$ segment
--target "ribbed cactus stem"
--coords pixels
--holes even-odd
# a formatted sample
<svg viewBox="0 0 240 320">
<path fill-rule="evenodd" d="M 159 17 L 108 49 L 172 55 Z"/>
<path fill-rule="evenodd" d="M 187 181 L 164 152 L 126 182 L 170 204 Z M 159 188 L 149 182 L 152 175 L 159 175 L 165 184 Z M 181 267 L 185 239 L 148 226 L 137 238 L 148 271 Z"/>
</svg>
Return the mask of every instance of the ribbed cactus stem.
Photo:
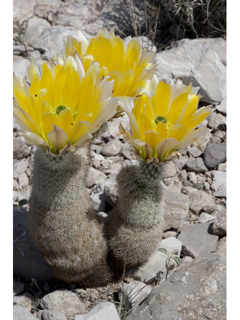
<svg viewBox="0 0 240 320">
<path fill-rule="evenodd" d="M 110 258 L 116 267 L 127 268 L 138 266 L 146 262 L 150 256 L 157 248 L 157 246 L 162 237 L 164 220 L 163 216 L 164 212 L 164 193 L 161 174 L 163 169 L 163 165 L 152 163 L 147 163 L 143 161 L 136 161 L 136 162 L 123 168 L 119 173 L 117 177 L 117 185 L 119 197 L 115 208 L 109 214 L 105 227 L 105 231 L 110 251 Z"/>
<path fill-rule="evenodd" d="M 76 282 L 81 284 L 90 286 L 101 285 L 108 283 L 111 277 L 106 263 L 107 249 L 107 245 L 102 233 L 102 227 L 93 215 L 89 206 L 89 202 L 86 190 L 86 178 L 89 165 L 89 154 L 88 147 L 80 149 L 74 153 L 69 153 L 53 157 L 40 148 L 35 151 L 31 181 L 32 189 L 30 200 L 29 220 L 28 226 L 30 235 L 38 248 L 42 253 L 46 261 L 52 269 L 55 276 L 58 278 L 68 282 Z"/>
</svg>

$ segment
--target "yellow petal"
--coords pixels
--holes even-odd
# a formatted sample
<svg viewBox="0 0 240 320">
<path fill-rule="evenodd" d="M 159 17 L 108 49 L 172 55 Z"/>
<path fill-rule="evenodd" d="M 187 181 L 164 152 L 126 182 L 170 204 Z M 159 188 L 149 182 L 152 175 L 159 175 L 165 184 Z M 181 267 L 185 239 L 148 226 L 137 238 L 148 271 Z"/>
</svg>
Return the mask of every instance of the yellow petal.
<svg viewBox="0 0 240 320">
<path fill-rule="evenodd" d="M 154 151 L 158 144 L 160 143 L 161 139 L 158 135 L 158 134 L 153 131 L 149 131 L 145 133 L 145 138 L 144 140 L 149 144 L 153 151 Z"/>
<path fill-rule="evenodd" d="M 54 123 L 57 127 L 59 125 L 57 117 L 53 114 L 49 112 L 47 112 L 43 114 L 42 119 L 42 125 L 44 134 L 47 139 L 49 132 L 53 130 L 53 125 Z"/>
<path fill-rule="evenodd" d="M 170 102 L 171 88 L 169 85 L 163 82 L 160 82 L 158 85 L 155 95 L 152 98 L 152 103 L 156 113 L 155 115 L 155 119 L 157 116 L 161 116 L 166 117 Z"/>
<path fill-rule="evenodd" d="M 180 94 L 171 104 L 169 108 L 169 110 L 167 114 L 167 119 L 170 123 L 175 124 L 181 112 L 181 111 L 184 107 L 187 102 L 188 94 L 189 93 L 183 93 L 185 94 Z"/>
<path fill-rule="evenodd" d="M 194 142 L 194 140 L 199 138 L 206 134 L 209 134 L 210 132 L 208 128 L 198 128 L 200 129 L 193 130 L 187 133 L 185 137 L 181 141 L 179 147 L 179 149 L 183 149 L 185 148 Z"/>
<path fill-rule="evenodd" d="M 66 109 L 62 110 L 59 115 L 58 118 L 59 127 L 65 131 L 67 134 L 73 127 L 73 116 L 71 112 L 67 107 Z"/>
<path fill-rule="evenodd" d="M 147 131 L 151 131 L 153 130 L 151 122 L 146 114 L 142 113 L 141 113 L 139 118 L 139 122 L 140 138 L 144 140 L 145 140 L 145 134 Z"/>
<path fill-rule="evenodd" d="M 179 141 L 186 135 L 187 131 L 187 129 L 181 125 L 179 124 L 175 124 L 171 129 L 169 133 L 169 138 L 173 138 Z"/>
<path fill-rule="evenodd" d="M 162 139 L 166 139 L 168 135 L 166 127 L 164 123 L 160 122 L 158 122 L 157 126 L 156 131 L 161 138 Z"/>
<path fill-rule="evenodd" d="M 17 123 L 26 130 L 31 131 L 37 134 L 40 134 L 40 129 L 37 123 L 28 115 L 26 111 L 21 108 L 17 106 L 14 106 L 13 110 L 14 112 L 14 116 Z"/>
<path fill-rule="evenodd" d="M 80 121 L 76 123 L 68 134 L 68 140 L 72 145 L 80 139 L 82 135 L 89 131 L 90 125 L 90 123 L 86 122 L 85 122 Z"/>
</svg>

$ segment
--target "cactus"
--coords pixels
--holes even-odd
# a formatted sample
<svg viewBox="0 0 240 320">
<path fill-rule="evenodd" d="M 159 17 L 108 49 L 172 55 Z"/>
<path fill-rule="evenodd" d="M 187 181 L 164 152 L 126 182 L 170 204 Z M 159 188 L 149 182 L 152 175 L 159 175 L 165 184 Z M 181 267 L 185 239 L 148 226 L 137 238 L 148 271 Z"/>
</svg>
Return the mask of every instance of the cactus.
<svg viewBox="0 0 240 320">
<path fill-rule="evenodd" d="M 32 188 L 30 200 L 30 208 L 28 226 L 30 235 L 37 247 L 42 253 L 46 262 L 50 265 L 55 277 L 68 282 L 74 282 L 83 285 L 91 286 L 104 285 L 112 280 L 112 276 L 106 263 L 107 251 L 107 245 L 102 232 L 102 227 L 94 215 L 89 206 L 89 202 L 86 190 L 86 179 L 89 162 L 89 151 L 87 146 L 78 150 L 74 153 L 70 152 L 63 155 L 52 156 L 40 148 L 35 151 L 31 182 Z"/>
<path fill-rule="evenodd" d="M 117 177 L 117 184 L 119 196 L 116 206 L 110 213 L 106 222 L 104 231 L 108 241 L 109 251 L 109 258 L 112 265 L 120 271 L 138 266 L 148 261 L 149 256 L 157 249 L 158 244 L 162 237 L 163 229 L 164 198 L 163 187 L 161 181 L 161 175 L 164 164 L 148 163 L 142 160 L 133 163 L 122 168 Z"/>
</svg>

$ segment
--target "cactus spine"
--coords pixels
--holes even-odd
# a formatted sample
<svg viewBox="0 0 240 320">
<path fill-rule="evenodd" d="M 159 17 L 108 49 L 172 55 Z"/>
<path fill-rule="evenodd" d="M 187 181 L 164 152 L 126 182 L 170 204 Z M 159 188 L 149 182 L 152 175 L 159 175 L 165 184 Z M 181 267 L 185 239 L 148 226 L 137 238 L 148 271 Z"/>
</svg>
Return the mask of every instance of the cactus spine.
<svg viewBox="0 0 240 320">
<path fill-rule="evenodd" d="M 148 163 L 141 160 L 122 168 L 117 177 L 117 184 L 119 196 L 116 206 L 109 215 L 105 225 L 105 233 L 108 241 L 109 251 L 109 258 L 112 264 L 121 271 L 125 268 L 135 267 L 147 262 L 151 254 L 157 249 L 157 245 L 162 237 L 164 220 L 163 216 L 164 210 L 164 199 L 163 188 L 161 182 L 161 173 L 163 168 L 163 164 Z"/>
<path fill-rule="evenodd" d="M 83 285 L 93 286 L 104 285 L 112 279 L 106 262 L 107 250 L 107 245 L 102 232 L 102 228 L 100 224 L 94 216 L 89 207 L 89 202 L 86 190 L 86 179 L 89 163 L 89 151 L 87 146 L 78 150 L 74 153 L 70 152 L 63 155 L 58 155 L 54 157 L 48 154 L 42 149 L 37 149 L 34 155 L 33 169 L 31 182 L 32 188 L 30 203 L 29 221 L 28 226 L 30 235 L 38 248 L 42 253 L 46 262 L 49 264 L 56 278 L 69 282 L 75 282 Z"/>
</svg>

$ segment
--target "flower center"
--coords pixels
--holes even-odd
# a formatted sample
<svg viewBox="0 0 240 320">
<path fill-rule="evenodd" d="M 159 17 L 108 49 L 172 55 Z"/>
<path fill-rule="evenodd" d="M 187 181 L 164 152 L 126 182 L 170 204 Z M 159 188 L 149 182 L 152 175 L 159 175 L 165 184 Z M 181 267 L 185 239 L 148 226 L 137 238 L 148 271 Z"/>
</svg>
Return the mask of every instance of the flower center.
<svg viewBox="0 0 240 320">
<path fill-rule="evenodd" d="M 166 124 L 167 120 L 167 118 L 162 116 L 157 116 L 155 119 L 156 126 L 159 122 L 163 122 L 161 123 Z"/>
<path fill-rule="evenodd" d="M 64 111 L 62 110 L 66 109 L 66 107 L 62 105 L 61 105 L 59 106 L 58 106 L 56 110 L 56 114 L 59 115 L 61 111 Z"/>
</svg>

